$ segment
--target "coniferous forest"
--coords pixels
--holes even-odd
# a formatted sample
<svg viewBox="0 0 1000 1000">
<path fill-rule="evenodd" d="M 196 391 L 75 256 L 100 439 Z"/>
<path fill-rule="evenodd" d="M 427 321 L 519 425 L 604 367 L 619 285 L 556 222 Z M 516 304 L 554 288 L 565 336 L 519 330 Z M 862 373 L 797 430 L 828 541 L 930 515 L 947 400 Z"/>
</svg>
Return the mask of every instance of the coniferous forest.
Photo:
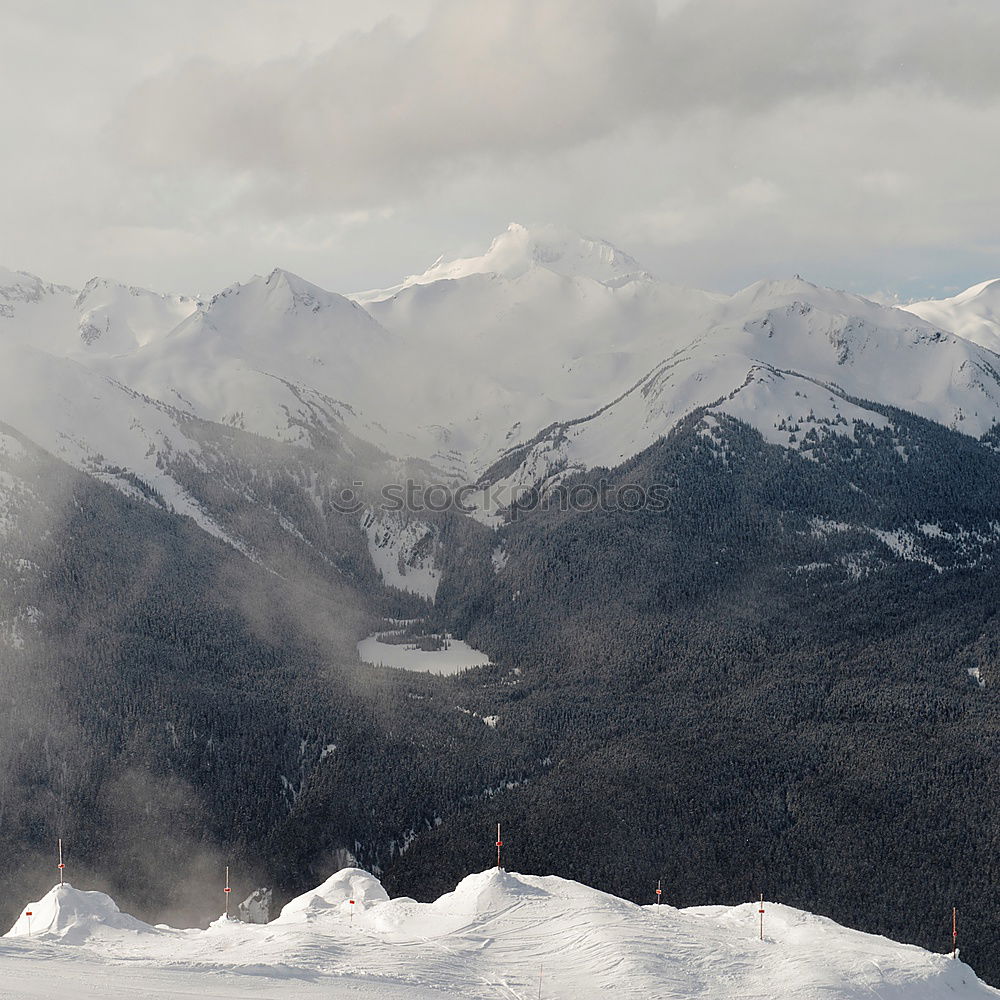
<svg viewBox="0 0 1000 1000">
<path fill-rule="evenodd" d="M 314 496 L 316 478 L 242 434 L 225 474 L 201 478 L 189 469 L 189 487 L 224 524 L 242 524 L 272 556 L 267 568 L 183 518 L 75 471 L 35 448 L 4 466 L 20 485 L 21 503 L 7 526 L 0 603 L 13 632 L 0 647 L 0 868 L 4 872 L 3 921 L 54 878 L 54 838 L 67 844 L 69 877 L 110 892 L 129 911 L 158 920 L 205 921 L 221 910 L 221 868 L 231 865 L 237 892 L 268 884 L 284 899 L 352 860 L 379 873 L 391 893 L 431 898 L 493 861 L 495 822 L 503 820 L 509 867 L 571 877 L 646 903 L 660 878 L 670 903 L 735 902 L 765 896 L 944 952 L 954 905 L 964 914 L 963 954 L 985 978 L 1000 981 L 996 809 L 1000 794 L 998 575 L 1000 460 L 994 445 L 886 408 L 890 429 L 813 439 L 799 453 L 776 447 L 736 420 L 694 414 L 665 439 L 615 470 L 594 469 L 580 479 L 667 489 L 663 510 L 575 511 L 537 506 L 496 531 L 452 512 L 433 519 L 443 576 L 434 606 L 384 586 L 369 564 L 358 526 Z M 355 644 L 386 616 L 424 619 L 489 653 L 494 665 L 448 678 L 369 667 L 358 662 Z M 273 529 L 282 518 L 297 525 L 297 542 Z"/>
</svg>

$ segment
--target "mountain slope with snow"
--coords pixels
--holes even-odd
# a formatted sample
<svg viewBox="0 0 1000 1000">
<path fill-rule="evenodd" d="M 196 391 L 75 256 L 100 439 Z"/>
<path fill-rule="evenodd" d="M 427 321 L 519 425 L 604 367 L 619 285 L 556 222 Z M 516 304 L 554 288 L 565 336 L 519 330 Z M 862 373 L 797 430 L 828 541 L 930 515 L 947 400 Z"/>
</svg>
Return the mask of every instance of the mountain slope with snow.
<svg viewBox="0 0 1000 1000">
<path fill-rule="evenodd" d="M 994 279 L 977 284 L 950 298 L 909 303 L 901 308 L 941 328 L 992 351 L 1000 351 L 1000 279 Z"/>
<path fill-rule="evenodd" d="M 535 231 L 513 224 L 482 256 L 441 263 L 393 288 L 354 295 L 380 323 L 398 335 L 404 350 L 386 366 L 394 384 L 405 385 L 409 414 L 420 424 L 441 427 L 467 477 L 474 479 L 510 446 L 525 441 L 544 426 L 590 414 L 639 380 L 687 330 L 700 329 L 723 296 L 671 286 L 655 280 L 627 254 L 605 243 L 546 228 Z"/>
<path fill-rule="evenodd" d="M 569 471 L 619 464 L 650 445 L 696 408 L 715 406 L 754 425 L 770 441 L 796 448 L 810 432 L 852 434 L 859 421 L 885 428 L 885 419 L 864 402 L 900 407 L 978 438 L 1000 421 L 1000 359 L 985 344 L 939 329 L 958 306 L 988 323 L 997 289 L 991 282 L 924 311 L 937 325 L 905 312 L 801 281 L 760 282 L 732 296 L 676 288 L 653 278 L 631 256 L 608 244 L 549 227 L 530 229 L 514 224 L 480 256 L 444 261 L 392 288 L 344 298 L 281 270 L 229 288 L 203 303 L 144 292 L 95 279 L 80 293 L 8 271 L 2 276 L 0 329 L 8 377 L 21 394 L 1 417 L 18 427 L 17 412 L 39 413 L 24 429 L 47 447 L 73 434 L 112 464 L 159 480 L 160 448 L 140 459 L 79 410 L 79 398 L 98 394 L 82 387 L 97 378 L 134 396 L 131 402 L 103 405 L 106 421 L 163 436 L 134 412 L 137 392 L 162 412 L 178 412 L 304 447 L 335 439 L 348 451 L 361 442 L 399 460 L 423 460 L 451 481 L 503 480 L 529 486 Z M 31 350 L 80 363 L 81 388 L 55 394 Z"/>
<path fill-rule="evenodd" d="M 184 296 L 160 294 L 95 276 L 79 293 L 65 286 L 50 284 L 32 275 L 0 268 L 0 342 L 18 341 L 60 356 L 71 356 L 82 360 L 132 351 L 169 332 L 198 308 L 198 301 Z"/>
<path fill-rule="evenodd" d="M 76 345 L 77 351 L 103 355 L 123 354 L 144 346 L 165 335 L 198 309 L 199 302 L 186 296 L 162 295 L 99 278 L 94 278 L 81 290 L 74 303 L 80 344 Z"/>
<path fill-rule="evenodd" d="M 355 481 L 387 481 L 415 460 L 424 479 L 499 484 L 513 493 L 598 466 L 614 468 L 650 446 L 696 409 L 733 415 L 755 427 L 770 442 L 798 450 L 830 434 L 856 438 L 859 426 L 892 433 L 881 406 L 899 407 L 979 439 L 1000 421 L 1000 358 L 968 324 L 992 324 L 1000 283 L 984 283 L 953 299 L 896 310 L 797 279 L 757 283 L 731 296 L 677 288 L 657 280 L 617 247 L 550 227 L 531 229 L 513 224 L 481 256 L 444 261 L 392 288 L 345 298 L 279 269 L 199 302 L 94 279 L 80 293 L 18 272 L 0 272 L 0 419 L 75 466 L 128 490 L 131 475 L 149 486 L 153 497 L 223 537 L 233 537 L 201 504 L 177 471 L 178 461 L 207 473 L 229 462 L 225 430 L 207 450 L 205 431 L 192 435 L 192 418 L 292 445 L 314 498 Z M 395 527 L 369 505 L 361 520 L 380 535 L 371 557 L 407 548 L 408 522 Z M 337 471 L 319 476 L 320 455 L 336 454 Z M 421 584 L 419 592 L 432 595 L 437 585 Z"/>
<path fill-rule="evenodd" d="M 860 423 L 884 430 L 890 423 L 869 401 L 906 410 L 978 438 L 1000 422 L 1000 356 L 899 312 L 855 296 L 795 281 L 757 283 L 731 297 L 685 331 L 678 345 L 625 393 L 581 419 L 556 424 L 522 448 L 510 450 L 501 475 L 487 473 L 488 480 L 502 479 L 513 491 L 546 482 L 550 476 L 601 466 L 613 468 L 653 444 L 697 408 L 715 410 L 748 422 L 770 442 L 799 450 L 812 438 L 835 434 L 854 436 Z"/>
<path fill-rule="evenodd" d="M 164 454 L 197 456 L 201 448 L 185 434 L 182 412 L 138 393 L 84 364 L 24 345 L 0 343 L 0 421 L 14 428 L 59 459 L 127 493 L 193 517 L 203 528 L 223 538 L 226 533 L 204 512 L 181 484 L 163 467 Z M 150 488 L 144 492 L 137 488 L 132 476 Z"/>
<path fill-rule="evenodd" d="M 443 262 L 393 288 L 355 296 L 406 345 L 419 344 L 430 369 L 450 374 L 411 402 L 415 413 L 449 426 L 450 438 L 463 454 L 469 478 L 496 478 L 489 468 L 499 459 L 509 469 L 519 451 L 528 449 L 515 480 L 523 486 L 544 480 L 550 472 L 619 464 L 660 438 L 694 409 L 715 404 L 755 426 L 770 440 L 789 445 L 811 430 L 850 433 L 858 420 L 885 427 L 884 418 L 864 405 L 865 400 L 908 410 L 979 438 L 1000 419 L 1000 359 L 990 351 L 901 311 L 797 279 L 759 282 L 730 297 L 674 288 L 651 277 L 631 258 L 609 246 L 562 233 L 511 226 L 482 257 Z"/>
<path fill-rule="evenodd" d="M 210 989 L 215 997 L 238 997 L 265 987 L 268 996 L 418 998 L 428 995 L 484 1000 L 499 998 L 654 998 L 674 1000 L 706 995 L 718 1000 L 765 996 L 773 1000 L 853 1000 L 874 995 L 901 1000 L 935 1000 L 943 996 L 982 998 L 1000 995 L 980 982 L 963 962 L 836 925 L 833 921 L 775 903 L 765 903 L 764 939 L 760 941 L 757 903 L 678 910 L 670 906 L 640 906 L 566 879 L 515 874 L 496 869 L 468 876 L 453 891 L 426 905 L 406 898 L 390 899 L 375 878 L 359 869 L 346 869 L 290 903 L 270 925 L 249 925 L 221 918 L 205 930 L 154 929 L 120 913 L 109 896 L 58 886 L 24 910 L 33 910 L 35 927 L 30 939 L 24 912 L 0 945 L 0 969 L 6 996 L 46 998 L 87 991 L 118 997 L 115 976 L 140 974 L 127 995 L 147 999 Z M 80 945 L 67 955 L 61 945 Z"/>
<path fill-rule="evenodd" d="M 282 440 L 301 441 L 306 433 L 302 426 L 322 415 L 331 423 L 351 422 L 357 425 L 356 411 L 349 403 L 359 403 L 360 387 L 370 384 L 365 374 L 390 350 L 391 337 L 364 310 L 338 294 L 327 292 L 290 273 L 276 269 L 266 278 L 258 277 L 220 292 L 161 339 L 107 363 L 106 370 L 126 384 L 211 420 Z"/>
</svg>

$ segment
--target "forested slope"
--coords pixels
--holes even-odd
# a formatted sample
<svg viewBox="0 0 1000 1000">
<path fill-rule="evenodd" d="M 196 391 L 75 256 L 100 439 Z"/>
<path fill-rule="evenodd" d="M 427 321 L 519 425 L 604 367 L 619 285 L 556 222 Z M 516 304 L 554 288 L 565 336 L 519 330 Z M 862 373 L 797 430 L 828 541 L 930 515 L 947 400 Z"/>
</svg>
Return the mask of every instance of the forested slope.
<svg viewBox="0 0 1000 1000">
<path fill-rule="evenodd" d="M 815 434 L 799 452 L 767 444 L 757 431 L 725 415 L 698 412 L 662 441 L 616 470 L 596 469 L 567 483 L 640 487 L 663 501 L 640 510 L 523 509 L 497 532 L 454 512 L 429 518 L 444 562 L 436 606 L 387 590 L 365 565 L 360 531 L 310 500 L 307 460 L 254 452 L 251 438 L 225 444 L 233 459 L 213 478 L 175 469 L 222 525 L 269 510 L 297 530 L 276 554 L 266 519 L 241 532 L 269 555 L 267 569 L 182 518 L 116 492 L 22 442 L 4 453 L 4 619 L 17 625 L 3 646 L 3 865 L 15 900 L 49 865 L 53 838 L 65 836 L 74 870 L 111 889 L 141 915 L 205 920 L 219 905 L 208 887 L 230 863 L 240 889 L 267 882 L 285 897 L 350 858 L 379 871 L 392 891 L 430 899 L 465 873 L 490 864 L 494 824 L 502 819 L 512 866 L 524 871 L 553 871 L 646 902 L 658 877 L 678 904 L 770 897 L 931 947 L 944 947 L 950 906 L 959 905 L 972 926 L 964 953 L 983 974 L 995 978 L 1000 927 L 992 911 L 998 774 L 997 512 L 1000 460 L 992 445 L 883 407 L 884 426 L 860 427 L 854 437 Z M 490 653 L 495 665 L 450 680 L 359 665 L 353 644 L 385 614 L 416 610 Z"/>
<path fill-rule="evenodd" d="M 371 868 L 387 864 L 407 837 L 518 768 L 516 757 L 495 752 L 498 734 L 456 707 L 455 694 L 439 678 L 361 667 L 354 643 L 401 596 L 365 589 L 338 572 L 281 577 L 200 530 L 194 522 L 130 499 L 8 434 L 1 461 L 4 491 L 0 619 L 15 624 L 0 648 L 0 859 L 9 906 L 52 867 L 55 837 L 63 837 L 72 875 L 107 886 L 145 915 L 193 920 L 211 917 L 221 898 L 211 890 L 229 863 L 239 889 L 265 883 L 287 896 L 350 854 Z"/>
<path fill-rule="evenodd" d="M 519 674 L 498 728 L 553 762 L 547 774 L 421 839 L 391 872 L 394 886 L 432 893 L 483 855 L 472 834 L 503 812 L 512 862 L 520 870 L 556 869 L 638 900 L 648 900 L 658 877 L 676 904 L 748 899 L 760 893 L 829 914 L 851 924 L 943 949 L 953 904 L 973 927 L 965 953 L 983 973 L 996 978 L 1000 923 L 994 908 L 1000 752 L 996 550 L 1000 460 L 989 446 L 908 415 L 884 408 L 892 428 L 849 439 L 831 437 L 800 454 L 765 444 L 758 433 L 735 421 L 697 414 L 667 439 L 617 471 L 596 470 L 576 482 L 667 486 L 664 511 L 524 511 L 496 537 L 468 529 L 439 592 L 439 614 Z M 502 549 L 507 562 L 495 571 L 494 549 Z"/>
</svg>

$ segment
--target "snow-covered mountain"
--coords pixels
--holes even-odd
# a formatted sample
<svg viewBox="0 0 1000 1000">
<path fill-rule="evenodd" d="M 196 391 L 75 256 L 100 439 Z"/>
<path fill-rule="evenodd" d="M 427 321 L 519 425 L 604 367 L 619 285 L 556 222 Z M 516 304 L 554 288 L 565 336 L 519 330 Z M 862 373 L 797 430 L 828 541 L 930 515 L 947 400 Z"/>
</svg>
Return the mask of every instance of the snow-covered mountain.
<svg viewBox="0 0 1000 1000">
<path fill-rule="evenodd" d="M 799 450 L 809 439 L 834 434 L 854 436 L 859 422 L 885 429 L 890 421 L 868 404 L 872 402 L 907 410 L 978 438 L 1000 421 L 1000 357 L 957 336 L 943 333 L 898 310 L 887 309 L 859 297 L 821 288 L 797 279 L 755 284 L 719 304 L 676 338 L 675 347 L 623 394 L 581 418 L 552 426 L 523 449 L 515 471 L 505 473 L 513 486 L 525 487 L 546 481 L 551 474 L 602 466 L 614 468 L 668 433 L 684 416 L 700 408 L 726 413 L 751 424 L 770 442 Z"/>
<path fill-rule="evenodd" d="M 620 394 L 642 377 L 674 341 L 677 330 L 697 329 L 720 297 L 700 291 L 676 288 L 656 281 L 629 256 L 605 243 L 547 229 L 534 232 L 513 224 L 481 257 L 443 262 L 391 289 L 361 293 L 355 296 L 384 326 L 397 333 L 408 349 L 405 361 L 408 405 L 421 422 L 442 427 L 453 458 L 474 479 L 510 447 L 523 442 L 548 425 L 585 416 Z"/>
<path fill-rule="evenodd" d="M 793 449 L 830 434 L 855 436 L 859 424 L 888 428 L 884 405 L 906 410 L 978 438 L 1000 421 L 1000 339 L 994 331 L 1000 283 L 986 283 L 950 300 L 896 309 L 796 279 L 757 283 L 731 296 L 674 287 L 653 277 L 633 258 L 609 244 L 549 227 L 510 226 L 482 256 L 444 260 L 390 288 L 344 297 L 282 270 L 231 286 L 205 302 L 153 293 L 94 278 L 80 293 L 18 272 L 0 272 L 0 419 L 75 466 L 123 484 L 122 469 L 148 483 L 167 504 L 225 535 L 172 472 L 178 453 L 208 471 L 221 459 L 192 440 L 190 419 L 247 431 L 298 448 L 296 453 L 337 451 L 341 466 L 336 481 L 315 482 L 316 490 L 379 477 L 416 459 L 424 477 L 457 482 L 500 482 L 515 489 L 546 483 L 577 470 L 620 464 L 661 438 L 692 411 L 706 408 L 746 420 L 772 442 Z"/>
<path fill-rule="evenodd" d="M 550 225 L 530 229 L 518 223 L 512 223 L 505 232 L 497 236 L 483 255 L 465 258 L 447 258 L 444 254 L 425 272 L 405 278 L 401 283 L 388 289 L 359 293 L 353 297 L 364 304 L 383 301 L 406 289 L 443 280 L 459 280 L 470 275 L 483 274 L 515 279 L 537 266 L 568 278 L 585 277 L 613 286 L 632 280 L 653 278 L 634 258 L 606 241 L 584 238 L 571 231 Z"/>
<path fill-rule="evenodd" d="M 212 424 L 245 429 L 281 441 L 308 441 L 309 429 L 320 428 L 361 463 L 366 459 L 363 447 L 350 448 L 349 423 L 359 421 L 350 407 L 326 394 L 357 383 L 368 350 L 383 351 L 388 336 L 365 311 L 341 296 L 325 291 L 278 270 L 268 277 L 233 286 L 204 303 L 173 296 L 163 296 L 95 278 L 80 293 L 25 275 L 3 272 L 0 302 L 8 306 L 0 315 L 0 420 L 62 460 L 125 491 L 194 518 L 206 530 L 244 549 L 238 537 L 209 512 L 178 474 L 179 465 L 209 473 L 227 458 L 216 448 L 206 450 L 206 437 Z"/>
<path fill-rule="evenodd" d="M 831 920 L 776 903 L 765 903 L 762 941 L 757 903 L 677 909 L 669 905 L 637 905 L 563 878 L 514 874 L 495 869 L 465 877 L 454 890 L 427 904 L 389 896 L 374 877 L 357 868 L 340 870 L 318 887 L 289 902 L 269 925 L 245 924 L 221 917 L 205 930 L 181 930 L 145 924 L 123 913 L 107 895 L 58 884 L 39 901 L 27 904 L 0 946 L 0 969 L 6 997 L 48 998 L 87 994 L 157 998 L 210 991 L 214 997 L 240 997 L 263 990 L 272 997 L 483 998 L 655 998 L 679 1000 L 701 995 L 718 1000 L 765 996 L 774 1000 L 846 1000 L 874 996 L 904 1000 L 997 997 L 964 962 L 840 926 Z"/>
<path fill-rule="evenodd" d="M 313 421 L 323 424 L 345 421 L 360 426 L 351 402 L 365 401 L 371 373 L 392 350 L 392 336 L 359 306 L 338 294 L 329 292 L 278 268 L 269 275 L 225 288 L 162 337 L 127 355 L 108 360 L 103 369 L 126 384 L 185 409 L 205 419 L 242 428 L 278 440 L 301 441 Z M 369 436 L 378 437 L 381 433 L 369 427 Z"/>
<path fill-rule="evenodd" d="M 525 451 L 515 478 L 522 486 L 545 479 L 552 471 L 621 463 L 659 438 L 692 410 L 712 404 L 752 424 L 770 440 L 792 447 L 809 433 L 851 433 L 858 419 L 884 427 L 885 418 L 864 406 L 864 400 L 899 407 L 979 437 L 1000 418 L 1000 361 L 989 349 L 857 296 L 818 287 L 800 279 L 760 282 L 730 296 L 677 288 L 654 279 L 630 257 L 607 244 L 544 229 L 535 233 L 515 224 L 481 257 L 442 262 L 390 289 L 354 296 L 409 345 L 418 344 L 435 369 L 450 373 L 424 412 L 427 418 L 449 426 L 450 438 L 464 454 L 470 477 L 482 476 L 497 459 Z"/>
<path fill-rule="evenodd" d="M 165 469 L 162 457 L 168 453 L 185 454 L 200 450 L 182 429 L 183 412 L 137 392 L 77 360 L 48 353 L 29 345 L 0 342 L 0 420 L 54 455 L 78 469 L 110 483 L 131 495 L 140 495 L 126 474 L 142 479 L 171 510 L 191 516 L 213 534 L 225 534 L 208 517 L 202 516 L 196 503 Z"/>
<path fill-rule="evenodd" d="M 17 340 L 58 355 L 88 358 L 130 352 L 166 334 L 199 307 L 197 300 L 182 296 L 161 294 L 96 277 L 92 279 L 78 292 L 65 286 L 51 284 L 25 272 L 12 272 L 0 267 L 0 341 Z"/>
<path fill-rule="evenodd" d="M 976 344 L 994 351 L 1000 351 L 1000 279 L 994 279 L 977 284 L 950 298 L 911 303 L 902 308 L 945 330 L 952 332 Z"/>
</svg>

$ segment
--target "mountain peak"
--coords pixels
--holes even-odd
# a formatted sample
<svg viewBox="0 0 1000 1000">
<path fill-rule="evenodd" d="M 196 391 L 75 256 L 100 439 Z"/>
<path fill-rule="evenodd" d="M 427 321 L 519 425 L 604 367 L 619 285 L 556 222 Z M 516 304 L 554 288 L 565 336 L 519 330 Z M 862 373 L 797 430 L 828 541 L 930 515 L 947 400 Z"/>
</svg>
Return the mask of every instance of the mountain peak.
<svg viewBox="0 0 1000 1000">
<path fill-rule="evenodd" d="M 543 269 L 566 278 L 587 278 L 614 288 L 633 280 L 651 280 L 652 276 L 630 255 L 604 240 L 587 238 L 565 227 L 547 225 L 530 227 L 514 222 L 503 232 L 494 238 L 484 254 L 470 257 L 450 257 L 442 254 L 423 274 L 409 276 L 400 284 L 390 289 L 361 293 L 353 297 L 362 303 L 380 301 L 409 287 L 429 284 L 444 280 L 456 280 L 476 275 L 494 275 L 513 281 L 535 269 Z"/>
<path fill-rule="evenodd" d="M 18 285 L 31 284 L 42 284 L 41 279 L 34 275 L 24 271 L 16 271 L 0 266 L 0 288 L 4 288 Z"/>
<path fill-rule="evenodd" d="M 798 275 L 792 277 L 776 279 L 763 279 L 753 283 L 736 293 L 734 298 L 742 302 L 754 302 L 766 299 L 783 299 L 791 297 L 807 297 L 822 290 L 818 286 Z"/>
<path fill-rule="evenodd" d="M 533 266 L 539 266 L 565 276 L 574 277 L 581 276 L 607 283 L 638 275 L 647 276 L 641 266 L 633 257 L 606 241 L 588 238 L 566 228 L 550 225 L 530 228 L 518 223 L 511 223 L 505 232 L 495 238 L 484 257 L 454 262 L 455 265 L 482 263 L 488 270 L 510 277 L 516 277 Z"/>
<path fill-rule="evenodd" d="M 237 303 L 244 303 L 246 308 L 256 309 L 264 308 L 277 313 L 308 312 L 317 313 L 329 307 L 342 307 L 346 304 L 354 305 L 342 295 L 327 290 L 286 269 L 276 267 L 267 276 L 255 275 L 244 283 L 237 282 L 213 296 L 207 305 L 211 311 L 221 308 L 235 308 Z"/>
<path fill-rule="evenodd" d="M 995 278 L 984 281 L 972 286 L 952 297 L 951 301 L 958 303 L 970 302 L 976 299 L 986 298 L 995 299 L 1000 298 L 1000 279 Z"/>
<path fill-rule="evenodd" d="M 295 273 L 279 267 L 275 267 L 264 280 L 265 285 L 270 286 L 286 286 L 292 288 L 300 287 L 313 289 L 317 289 L 321 286 L 314 285 Z"/>
<path fill-rule="evenodd" d="M 57 293 L 73 293 L 74 290 L 66 286 L 48 282 L 29 272 L 23 271 L 16 271 L 0 266 L 0 297 L 9 300 L 24 300 L 28 301 L 37 300 L 40 296 Z"/>
<path fill-rule="evenodd" d="M 196 304 L 197 300 L 185 295 L 158 292 L 139 286 L 129 285 L 113 278 L 94 275 L 84 286 L 77 295 L 75 307 L 80 310 L 89 302 L 97 299 L 106 300 L 130 298 L 168 301 L 174 303 L 189 303 Z"/>
</svg>

